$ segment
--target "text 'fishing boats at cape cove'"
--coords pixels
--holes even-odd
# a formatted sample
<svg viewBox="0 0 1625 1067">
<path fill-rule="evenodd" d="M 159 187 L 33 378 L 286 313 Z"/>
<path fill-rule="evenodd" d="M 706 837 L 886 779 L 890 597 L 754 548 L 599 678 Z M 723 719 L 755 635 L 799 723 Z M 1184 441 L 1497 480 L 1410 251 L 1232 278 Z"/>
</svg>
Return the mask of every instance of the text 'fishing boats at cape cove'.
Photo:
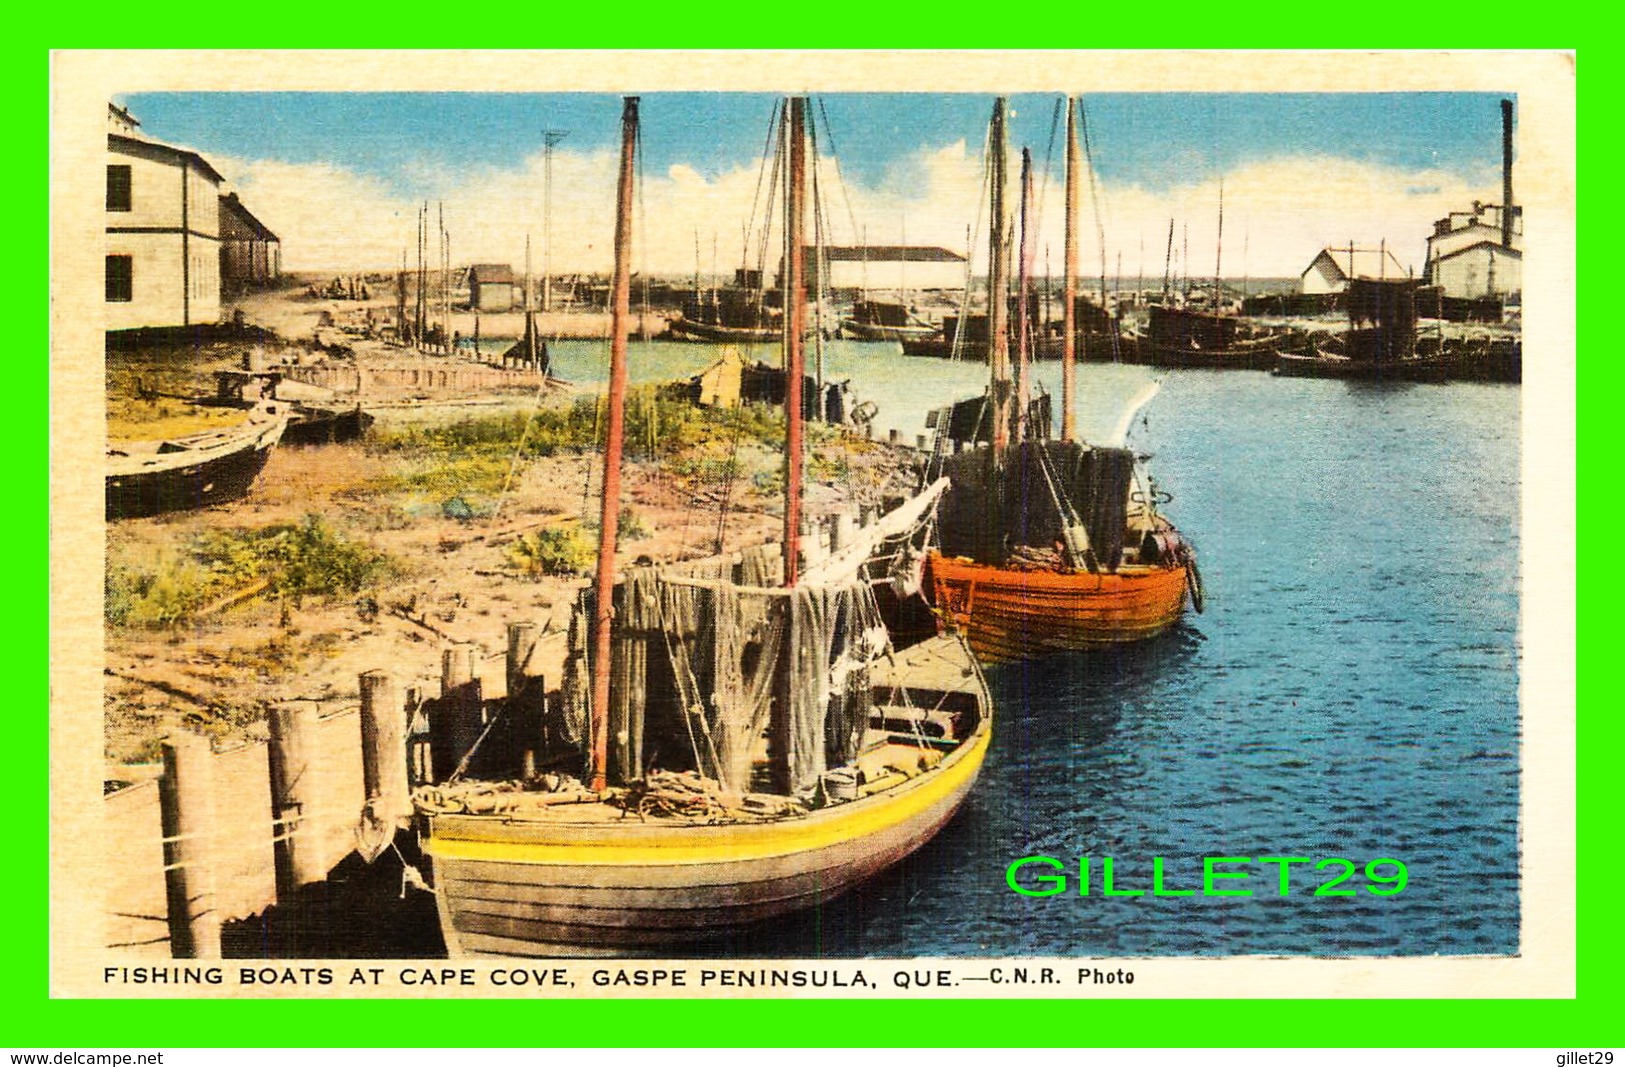
<svg viewBox="0 0 1625 1067">
<path fill-rule="evenodd" d="M 1004 322 L 1008 251 L 1005 199 L 1005 106 L 1002 98 L 994 105 L 989 145 L 991 203 L 989 287 L 991 385 L 986 395 L 932 414 L 938 442 L 934 464 L 951 482 L 939 511 L 939 550 L 926 556 L 925 586 L 938 612 L 964 633 L 983 662 L 1025 659 L 1063 651 L 1106 647 L 1155 636 L 1180 619 L 1188 591 L 1198 611 L 1203 599 L 1193 549 L 1158 510 L 1159 494 L 1123 441 L 1136 413 L 1156 390 L 1153 384 L 1134 401 L 1111 437 L 1117 445 L 1088 447 L 1073 440 L 1073 398 L 1077 261 L 1077 154 L 1072 103 L 1068 107 L 1066 260 L 1060 441 L 1049 440 L 1048 396 L 1030 396 L 1032 327 L 1028 320 L 1032 257 L 1030 157 L 1024 152 L 1014 380 Z"/>
<path fill-rule="evenodd" d="M 754 923 L 821 904 L 916 850 L 951 819 L 977 778 L 991 737 L 992 708 L 984 680 L 964 641 L 949 634 L 896 650 L 866 569 L 874 537 L 804 567 L 801 553 L 802 411 L 787 405 L 783 544 L 705 560 L 616 571 L 631 233 L 638 99 L 624 105 L 615 246 L 607 433 L 597 580 L 576 605 L 562 690 L 554 697 L 517 683 L 501 706 L 488 710 L 474 692 L 448 691 L 429 713 L 430 730 L 471 738 L 456 769 L 439 768 L 415 794 L 448 951 L 454 955 L 590 955 L 639 953 L 729 935 Z M 783 342 L 788 381 L 801 378 L 806 321 L 802 256 L 806 163 L 805 102 L 793 98 L 785 109 L 786 226 L 791 257 Z M 930 519 L 930 499 L 914 502 L 893 524 L 906 539 Z M 586 768 L 583 780 L 534 770 L 550 765 Z"/>
</svg>

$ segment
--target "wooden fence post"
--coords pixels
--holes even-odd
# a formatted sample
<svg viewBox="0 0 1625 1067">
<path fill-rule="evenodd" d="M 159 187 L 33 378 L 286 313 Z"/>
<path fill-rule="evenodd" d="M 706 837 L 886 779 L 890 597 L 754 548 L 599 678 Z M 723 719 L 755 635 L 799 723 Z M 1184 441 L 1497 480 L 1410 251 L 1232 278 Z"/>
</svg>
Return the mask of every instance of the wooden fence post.
<svg viewBox="0 0 1625 1067">
<path fill-rule="evenodd" d="M 269 710 L 270 743 L 268 747 L 272 814 L 274 819 L 277 900 L 285 905 L 294 903 L 302 886 L 324 880 L 326 873 L 322 846 L 314 816 L 316 806 L 313 750 L 317 731 L 318 705 L 305 701 L 276 705 Z"/>
<path fill-rule="evenodd" d="M 216 899 L 216 867 L 213 842 L 216 831 L 214 808 L 214 754 L 208 737 L 180 731 L 166 738 L 162 746 L 163 776 L 159 782 L 168 912 L 172 950 L 175 958 L 221 958 L 221 920 Z"/>
<path fill-rule="evenodd" d="M 383 670 L 371 670 L 360 675 L 362 751 L 364 794 L 374 816 L 393 823 L 410 815 L 412 810 L 408 786 L 404 737 L 405 711 L 392 676 Z"/>
</svg>

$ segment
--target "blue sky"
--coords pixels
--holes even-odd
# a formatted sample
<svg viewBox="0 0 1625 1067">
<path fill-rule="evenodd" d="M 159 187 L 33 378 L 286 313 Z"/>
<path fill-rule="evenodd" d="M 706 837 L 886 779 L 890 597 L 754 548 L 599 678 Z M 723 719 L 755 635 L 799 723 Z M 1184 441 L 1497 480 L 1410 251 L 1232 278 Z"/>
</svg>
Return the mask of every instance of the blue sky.
<svg viewBox="0 0 1625 1067">
<path fill-rule="evenodd" d="M 385 265 L 414 239 L 416 202 L 444 200 L 457 254 L 511 261 L 522 255 L 524 234 L 542 231 L 540 180 L 544 130 L 569 131 L 556 150 L 552 232 L 562 265 L 601 270 L 608 252 L 599 234 L 612 179 L 622 98 L 610 94 L 278 93 L 139 93 L 116 98 L 136 114 L 146 135 L 198 149 L 222 170 L 266 223 L 283 236 L 289 266 Z M 1296 274 L 1322 245 L 1386 241 L 1416 262 L 1431 220 L 1476 198 L 1499 199 L 1500 93 L 1332 94 L 1138 93 L 1087 95 L 1084 100 L 1107 247 L 1135 260 L 1164 245 L 1170 216 L 1189 231 L 1191 262 L 1213 263 L 1219 180 L 1226 181 L 1227 248 L 1247 247 L 1254 272 Z M 822 152 L 838 154 L 842 185 L 828 187 L 833 213 L 880 241 L 936 242 L 961 250 L 978 206 L 982 146 L 992 98 L 986 94 L 827 94 L 813 98 Z M 652 270 L 692 270 L 696 240 L 738 248 L 776 98 L 770 94 L 673 92 L 644 95 L 641 132 Z M 1028 94 L 1011 97 L 1010 143 L 1031 148 L 1038 166 L 1053 152 L 1050 186 L 1058 188 L 1061 152 L 1052 135 L 1057 95 Z M 1057 208 L 1045 208 L 1050 229 L 1059 223 Z"/>
<path fill-rule="evenodd" d="M 610 149 L 616 144 L 621 97 L 601 94 L 431 93 L 146 93 L 124 96 L 148 135 L 235 157 L 301 163 L 338 162 L 383 179 L 402 195 L 433 195 L 414 176 L 447 165 L 516 166 L 540 145 L 544 129 L 569 130 L 564 144 L 575 149 Z M 1343 94 L 1093 94 L 1084 98 L 1095 164 L 1101 179 L 1165 188 L 1195 169 L 1205 174 L 1290 153 L 1331 155 L 1407 168 L 1439 166 L 1465 174 L 1499 166 L 1500 95 L 1475 93 Z M 818 97 L 848 177 L 867 184 L 906 179 L 910 151 L 960 140 L 979 144 L 992 105 L 982 94 L 829 94 Z M 756 163 L 776 96 L 750 93 L 658 93 L 644 96 L 642 107 L 645 167 L 659 171 L 683 162 L 707 177 Z M 1019 95 L 1011 98 L 1011 141 L 1042 157 L 1050 143 L 1055 95 Z"/>
</svg>

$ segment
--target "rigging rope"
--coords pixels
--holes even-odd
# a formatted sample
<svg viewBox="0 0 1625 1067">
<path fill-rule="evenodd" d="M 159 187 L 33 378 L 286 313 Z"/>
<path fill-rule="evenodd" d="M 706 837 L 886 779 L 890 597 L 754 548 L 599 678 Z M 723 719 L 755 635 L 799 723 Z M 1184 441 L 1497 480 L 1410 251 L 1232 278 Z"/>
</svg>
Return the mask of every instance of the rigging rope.
<svg viewBox="0 0 1625 1067">
<path fill-rule="evenodd" d="M 1079 129 L 1082 138 L 1090 190 L 1101 260 L 1100 291 L 1102 313 L 1106 311 L 1106 259 L 1104 225 L 1101 198 L 1092 158 L 1092 150 L 1088 130 L 1087 115 L 1080 95 L 1078 102 Z M 1111 331 L 1113 355 L 1113 362 L 1121 362 L 1120 340 L 1117 329 Z"/>
</svg>

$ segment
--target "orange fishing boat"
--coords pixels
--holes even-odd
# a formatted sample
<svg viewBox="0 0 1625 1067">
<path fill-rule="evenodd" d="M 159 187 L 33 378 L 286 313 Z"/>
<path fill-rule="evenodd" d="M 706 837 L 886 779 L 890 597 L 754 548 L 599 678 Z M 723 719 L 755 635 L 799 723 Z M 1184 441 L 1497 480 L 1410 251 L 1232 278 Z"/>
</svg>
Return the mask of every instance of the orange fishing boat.
<svg viewBox="0 0 1625 1067">
<path fill-rule="evenodd" d="M 1030 155 L 1023 153 L 1021 246 L 1014 369 L 1008 351 L 1004 190 L 1004 103 L 1002 98 L 995 105 L 990 131 L 991 211 L 989 294 L 992 383 L 986 396 L 933 414 L 939 470 L 951 480 L 939 512 L 938 548 L 927 553 L 923 580 L 938 617 L 962 631 L 983 663 L 1032 658 L 1064 651 L 1102 648 L 1153 637 L 1179 620 L 1188 596 L 1201 611 L 1202 593 L 1193 550 L 1157 507 L 1169 498 L 1158 492 L 1134 452 L 1122 446 L 1089 446 L 1073 441 L 1073 380 L 1075 356 L 1077 153 L 1074 101 L 1068 100 L 1062 439 L 1048 440 L 1048 397 L 1029 398 L 1032 337 L 1027 296 L 1032 260 Z M 1112 439 L 1124 439 L 1137 411 L 1155 392 L 1154 384 L 1131 405 Z"/>
</svg>

